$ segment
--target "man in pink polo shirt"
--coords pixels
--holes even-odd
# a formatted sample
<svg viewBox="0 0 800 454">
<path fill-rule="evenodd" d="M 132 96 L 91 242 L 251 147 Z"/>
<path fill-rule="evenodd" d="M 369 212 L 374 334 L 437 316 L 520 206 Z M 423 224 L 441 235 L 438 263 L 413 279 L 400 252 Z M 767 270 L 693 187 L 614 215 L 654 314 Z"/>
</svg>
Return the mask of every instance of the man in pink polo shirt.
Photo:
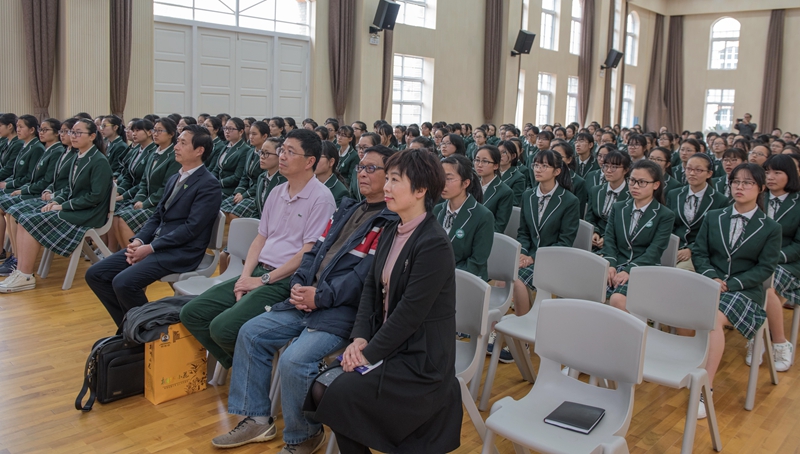
<svg viewBox="0 0 800 454">
<path fill-rule="evenodd" d="M 321 141 L 315 132 L 297 128 L 289 133 L 283 145 L 277 151 L 279 158 L 279 171 L 288 180 L 270 192 L 263 209 L 257 236 L 251 245 L 240 277 L 214 286 L 185 305 L 181 312 L 181 321 L 217 360 L 226 368 L 230 368 L 239 328 L 247 321 L 290 296 L 290 279 L 301 263 L 303 254 L 309 251 L 322 234 L 337 206 L 329 189 L 314 177 L 314 170 L 321 154 Z"/>
</svg>

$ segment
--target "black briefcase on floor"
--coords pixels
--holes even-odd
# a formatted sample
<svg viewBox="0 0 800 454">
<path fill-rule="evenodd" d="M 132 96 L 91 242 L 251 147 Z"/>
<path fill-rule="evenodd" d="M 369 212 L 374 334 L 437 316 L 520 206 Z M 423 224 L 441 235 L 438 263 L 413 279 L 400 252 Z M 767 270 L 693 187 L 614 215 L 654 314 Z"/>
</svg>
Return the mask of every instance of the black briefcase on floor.
<svg viewBox="0 0 800 454">
<path fill-rule="evenodd" d="M 121 334 L 98 340 L 94 345 L 86 363 L 84 375 L 84 382 L 75 402 L 76 409 L 87 412 L 91 410 L 95 400 L 104 404 L 135 395 L 144 394 L 144 344 L 126 342 Z M 88 391 L 90 396 L 84 406 L 82 401 Z"/>
</svg>

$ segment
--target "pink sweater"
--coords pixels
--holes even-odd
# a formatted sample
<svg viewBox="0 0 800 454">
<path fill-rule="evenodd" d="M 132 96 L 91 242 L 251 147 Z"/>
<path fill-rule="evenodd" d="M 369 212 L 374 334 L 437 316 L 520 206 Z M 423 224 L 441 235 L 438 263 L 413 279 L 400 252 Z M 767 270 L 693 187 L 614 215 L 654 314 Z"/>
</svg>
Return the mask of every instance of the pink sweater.
<svg viewBox="0 0 800 454">
<path fill-rule="evenodd" d="M 384 265 L 381 278 L 384 288 L 384 323 L 388 315 L 390 278 L 398 257 L 409 238 L 425 218 L 428 213 L 424 213 L 404 224 L 402 223 L 398 225 L 396 234 Z"/>
</svg>

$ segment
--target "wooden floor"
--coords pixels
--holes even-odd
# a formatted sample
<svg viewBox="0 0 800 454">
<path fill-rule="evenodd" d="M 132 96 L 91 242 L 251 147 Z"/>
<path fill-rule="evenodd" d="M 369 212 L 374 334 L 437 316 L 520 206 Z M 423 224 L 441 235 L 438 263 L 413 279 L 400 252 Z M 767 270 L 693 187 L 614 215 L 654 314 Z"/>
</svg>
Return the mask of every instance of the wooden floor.
<svg viewBox="0 0 800 454">
<path fill-rule="evenodd" d="M 226 413 L 227 387 L 212 387 L 202 392 L 155 406 L 142 397 L 135 397 L 105 405 L 97 404 L 91 412 L 84 414 L 74 409 L 74 399 L 82 383 L 82 374 L 86 357 L 94 340 L 115 333 L 113 322 L 82 279 L 89 262 L 81 262 L 72 290 L 61 291 L 67 260 L 56 256 L 49 278 L 39 279 L 36 291 L 0 296 L 0 453 L 52 452 L 57 453 L 117 452 L 134 453 L 203 453 L 220 452 L 211 446 L 210 439 L 233 428 L 238 419 Z M 714 395 L 725 453 L 800 453 L 800 366 L 780 375 L 780 385 L 772 386 L 766 367 L 761 368 L 755 409 L 749 412 L 743 409 L 748 369 L 744 362 L 745 339 L 729 330 L 727 348 L 716 382 Z M 688 393 L 645 383 L 637 388 L 633 420 L 627 438 L 631 453 L 679 453 Z M 513 365 L 500 365 L 492 401 L 504 396 L 522 397 L 530 388 Z M 481 444 L 477 433 L 465 415 L 460 453 L 480 452 Z M 712 453 L 706 422 L 700 421 L 694 444 L 696 453 Z M 269 443 L 252 445 L 229 451 L 234 453 L 278 452 L 282 445 L 279 437 Z M 158 283 L 147 290 L 151 300 L 171 294 L 169 286 Z M 501 453 L 513 453 L 510 442 L 501 439 L 498 446 Z M 787 310 L 785 315 L 787 328 L 792 315 Z"/>
</svg>

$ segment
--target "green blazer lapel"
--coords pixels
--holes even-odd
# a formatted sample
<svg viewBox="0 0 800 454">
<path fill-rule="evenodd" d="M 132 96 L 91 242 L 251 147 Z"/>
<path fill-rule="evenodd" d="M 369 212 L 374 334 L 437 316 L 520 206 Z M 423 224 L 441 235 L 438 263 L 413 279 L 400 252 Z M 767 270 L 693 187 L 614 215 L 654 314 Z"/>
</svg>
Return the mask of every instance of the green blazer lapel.
<svg viewBox="0 0 800 454">
<path fill-rule="evenodd" d="M 737 244 L 731 249 L 731 256 L 740 249 L 761 230 L 764 226 L 766 215 L 764 212 L 758 209 L 747 224 L 741 238 L 737 240 Z M 730 217 L 728 217 L 729 221 Z"/>
<path fill-rule="evenodd" d="M 329 189 L 333 189 L 336 184 L 337 180 L 336 174 L 332 174 L 324 183 L 325 186 Z"/>
<path fill-rule="evenodd" d="M 798 199 L 800 197 L 800 193 L 795 193 L 789 195 L 781 204 L 777 212 L 775 213 L 774 218 L 775 221 L 779 221 L 797 205 Z"/>
<path fill-rule="evenodd" d="M 733 208 L 729 206 L 724 208 L 719 217 L 717 226 L 719 230 L 719 234 L 723 244 L 724 248 L 729 259 L 732 254 L 730 244 L 730 235 L 731 215 Z"/>
<path fill-rule="evenodd" d="M 632 235 L 628 232 L 630 232 L 630 228 L 631 220 L 633 209 L 633 200 L 628 200 L 620 211 L 621 217 L 621 221 L 623 232 L 622 232 L 629 247 L 632 251 Z M 644 217 L 642 215 L 642 220 Z M 640 223 L 641 225 L 641 218 Z"/>
<path fill-rule="evenodd" d="M 160 168 L 165 165 L 170 161 L 174 159 L 174 148 L 171 144 L 160 156 L 154 153 L 151 155 L 153 159 L 150 166 L 145 170 L 149 182 L 153 174 Z"/>
<path fill-rule="evenodd" d="M 224 167 L 232 156 L 237 155 L 237 153 L 243 146 L 247 146 L 244 140 L 240 139 L 237 143 L 232 146 L 225 156 L 220 166 L 220 167 Z"/>
<path fill-rule="evenodd" d="M 486 192 L 484 194 L 483 203 L 484 205 L 496 194 L 497 190 L 497 186 L 502 182 L 501 178 L 495 176 L 493 180 L 492 180 L 487 188 Z"/>
<path fill-rule="evenodd" d="M 23 167 L 26 160 L 28 160 L 28 156 L 35 145 L 39 143 L 39 139 L 34 137 L 23 148 L 20 152 L 16 161 L 14 164 L 14 170 L 11 178 L 16 178 L 19 168 Z"/>
<path fill-rule="evenodd" d="M 90 166 L 95 158 L 95 156 L 98 152 L 96 147 L 92 146 L 92 147 L 87 153 L 82 160 L 78 158 L 79 152 L 76 152 L 76 158 L 72 170 L 69 182 L 70 194 L 74 191 L 75 185 L 81 174 L 86 168 Z"/>
<path fill-rule="evenodd" d="M 455 218 L 452 225 L 448 236 L 451 242 L 452 242 L 460 229 L 462 231 L 473 215 L 473 211 L 478 204 L 476 200 L 470 195 L 468 196 Z M 447 213 L 447 203 L 441 213 Z"/>
<path fill-rule="evenodd" d="M 655 200 L 652 200 L 643 214 L 637 224 L 634 232 L 630 239 L 631 244 L 635 240 L 642 231 L 646 228 L 648 224 L 654 221 L 658 215 L 662 207 L 662 205 Z M 636 206 L 632 203 L 630 203 L 632 207 Z"/>
<path fill-rule="evenodd" d="M 559 186 L 559 187 L 548 202 L 543 213 L 543 219 L 538 219 L 538 206 L 539 198 L 535 195 L 537 191 L 534 191 L 535 205 L 532 204 L 532 208 L 534 217 L 534 227 L 538 234 L 542 227 L 546 224 L 553 213 L 557 211 L 561 204 L 564 192 L 564 188 Z"/>
<path fill-rule="evenodd" d="M 676 196 L 675 209 L 676 213 L 681 220 L 684 225 L 688 227 L 690 224 L 685 216 L 684 208 L 686 200 L 688 196 L 689 186 L 682 186 L 678 192 Z M 698 209 L 699 212 L 699 206 Z M 694 217 L 697 218 L 697 216 Z"/>
<path fill-rule="evenodd" d="M 695 216 L 691 225 L 692 226 L 702 221 L 705 215 L 712 205 L 714 196 L 717 192 L 711 184 L 707 184 L 705 193 L 703 197 L 700 201 L 697 208 Z"/>
<path fill-rule="evenodd" d="M 513 178 L 517 171 L 518 170 L 516 166 L 512 166 L 504 173 L 506 174 L 501 175 L 501 181 L 505 183 L 506 182 Z"/>
</svg>

